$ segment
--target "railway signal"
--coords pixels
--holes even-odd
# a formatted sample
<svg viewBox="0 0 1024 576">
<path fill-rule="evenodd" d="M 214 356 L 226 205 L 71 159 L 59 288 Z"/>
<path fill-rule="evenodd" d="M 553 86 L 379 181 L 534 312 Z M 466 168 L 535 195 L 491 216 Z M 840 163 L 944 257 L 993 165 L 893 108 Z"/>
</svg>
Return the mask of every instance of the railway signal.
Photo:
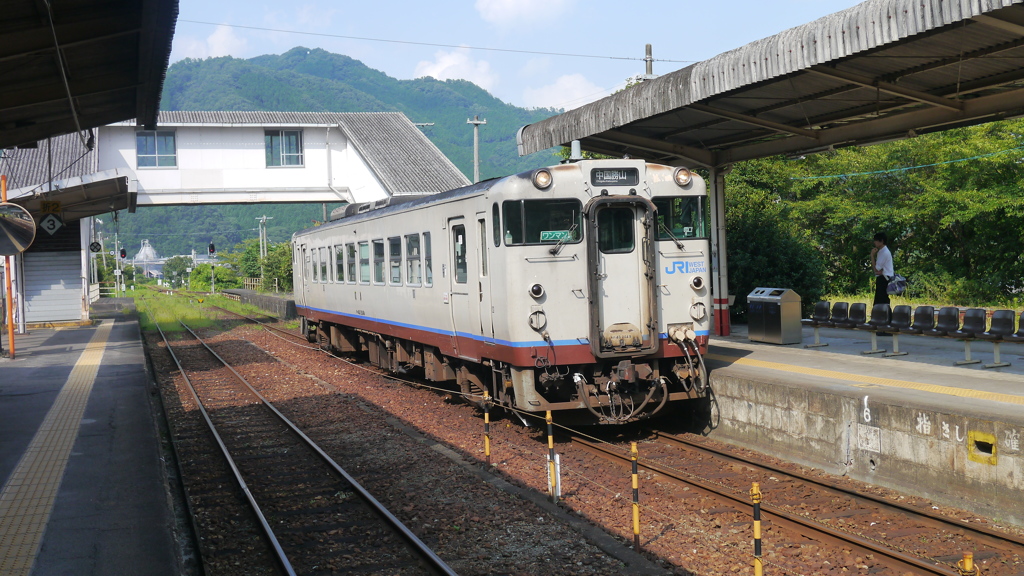
<svg viewBox="0 0 1024 576">
<path fill-rule="evenodd" d="M 208 253 L 211 255 L 215 254 L 216 251 L 215 246 L 213 242 L 210 242 L 208 248 Z"/>
<path fill-rule="evenodd" d="M 126 259 L 127 254 L 125 248 L 121 248 L 119 254 L 121 259 Z"/>
</svg>

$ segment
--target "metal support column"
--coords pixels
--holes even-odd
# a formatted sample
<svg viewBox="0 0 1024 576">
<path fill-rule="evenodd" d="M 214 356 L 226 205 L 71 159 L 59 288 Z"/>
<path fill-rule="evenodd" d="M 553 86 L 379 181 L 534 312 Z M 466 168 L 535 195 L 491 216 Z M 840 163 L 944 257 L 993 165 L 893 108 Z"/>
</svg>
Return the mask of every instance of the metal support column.
<svg viewBox="0 0 1024 576">
<path fill-rule="evenodd" d="M 730 332 L 728 276 L 725 210 L 725 175 L 730 169 L 722 166 L 711 168 L 709 178 L 710 189 L 709 198 L 711 203 L 712 227 L 711 239 L 712 243 L 713 309 L 715 332 L 718 336 L 728 336 Z"/>
</svg>

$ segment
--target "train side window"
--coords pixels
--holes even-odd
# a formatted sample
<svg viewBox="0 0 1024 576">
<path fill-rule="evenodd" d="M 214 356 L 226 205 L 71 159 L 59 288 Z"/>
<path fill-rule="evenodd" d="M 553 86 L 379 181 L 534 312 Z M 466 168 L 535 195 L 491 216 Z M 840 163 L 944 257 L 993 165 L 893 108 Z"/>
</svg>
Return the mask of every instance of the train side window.
<svg viewBox="0 0 1024 576">
<path fill-rule="evenodd" d="M 493 241 L 495 247 L 499 247 L 501 243 L 501 236 L 500 217 L 498 204 L 496 202 L 492 204 L 492 219 Z"/>
<path fill-rule="evenodd" d="M 422 280 L 420 242 L 420 238 L 418 234 L 405 235 L 406 252 L 407 282 L 411 285 L 419 285 Z"/>
<path fill-rule="evenodd" d="M 309 251 L 305 245 L 302 245 L 302 263 L 301 265 L 306 279 L 311 279 L 311 263 Z"/>
<path fill-rule="evenodd" d="M 606 253 L 628 253 L 634 250 L 634 225 L 635 215 L 633 207 L 605 207 L 598 214 L 598 245 L 601 252 Z"/>
<path fill-rule="evenodd" d="M 385 262 L 385 249 L 383 239 L 377 239 L 372 241 L 373 247 L 373 282 L 377 284 L 383 284 L 385 281 L 385 274 L 384 270 Z"/>
<path fill-rule="evenodd" d="M 330 281 L 328 267 L 328 248 L 326 247 L 319 248 L 320 256 L 320 276 L 321 282 L 325 282 L 325 283 Z"/>
<path fill-rule="evenodd" d="M 369 243 L 365 241 L 358 243 L 359 249 L 359 282 L 365 284 L 370 284 L 370 254 Z"/>
<path fill-rule="evenodd" d="M 423 242 L 424 272 L 424 286 L 432 286 L 432 269 L 431 236 L 430 232 L 425 232 L 422 234 Z"/>
<path fill-rule="evenodd" d="M 464 225 L 457 225 L 452 227 L 452 242 L 454 261 L 454 275 L 456 283 L 464 284 L 467 283 L 468 273 L 467 258 L 466 231 Z"/>
<path fill-rule="evenodd" d="M 389 249 L 389 282 L 393 285 L 402 285 L 402 244 L 401 237 L 392 237 L 388 239 Z"/>
<path fill-rule="evenodd" d="M 346 263 L 347 267 L 347 281 L 350 283 L 354 283 L 357 281 L 356 276 L 356 248 L 354 243 L 348 243 L 346 246 L 346 253 L 347 259 Z"/>
<path fill-rule="evenodd" d="M 334 247 L 335 267 L 335 281 L 339 283 L 344 282 L 345 274 L 344 246 L 339 244 Z"/>
<path fill-rule="evenodd" d="M 312 260 L 312 267 L 311 282 L 319 282 L 319 278 L 318 274 L 319 268 L 319 263 L 318 252 L 317 248 L 311 248 Z"/>
<path fill-rule="evenodd" d="M 488 274 L 488 266 L 486 232 L 486 220 L 482 218 L 478 220 L 478 227 L 480 242 L 480 275 L 485 278 Z"/>
</svg>

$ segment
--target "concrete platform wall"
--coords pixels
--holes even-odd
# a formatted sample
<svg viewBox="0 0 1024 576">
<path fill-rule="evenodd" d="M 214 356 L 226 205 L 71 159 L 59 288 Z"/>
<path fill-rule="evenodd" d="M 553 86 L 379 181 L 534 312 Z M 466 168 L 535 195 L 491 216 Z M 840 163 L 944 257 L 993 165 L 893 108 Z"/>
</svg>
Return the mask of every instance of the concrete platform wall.
<svg viewBox="0 0 1024 576">
<path fill-rule="evenodd" d="M 1003 521 L 1024 526 L 1024 456 L 1021 451 L 1022 427 L 993 419 L 904 406 L 889 399 L 876 398 L 869 387 L 860 395 L 826 388 L 810 389 L 781 382 L 756 381 L 713 369 L 711 381 L 718 407 L 712 413 L 713 428 L 710 437 L 867 482 L 926 497 L 943 504 L 962 508 Z"/>
<path fill-rule="evenodd" d="M 251 290 L 241 289 L 230 289 L 222 291 L 223 293 L 233 295 L 238 297 L 240 302 L 255 306 L 282 320 L 288 320 L 297 318 L 296 308 L 294 300 L 285 297 L 263 294 Z"/>
</svg>

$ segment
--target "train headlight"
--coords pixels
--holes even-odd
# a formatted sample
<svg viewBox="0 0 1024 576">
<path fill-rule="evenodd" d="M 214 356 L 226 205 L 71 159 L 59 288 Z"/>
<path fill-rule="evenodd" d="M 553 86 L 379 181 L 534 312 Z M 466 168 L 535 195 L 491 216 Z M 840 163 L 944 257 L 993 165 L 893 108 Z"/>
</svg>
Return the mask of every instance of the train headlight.
<svg viewBox="0 0 1024 576">
<path fill-rule="evenodd" d="M 704 285 L 704 282 L 701 276 L 697 276 L 692 279 L 690 284 L 692 289 L 698 291 L 702 289 Z"/>
<path fill-rule="evenodd" d="M 682 187 L 688 185 L 692 179 L 692 173 L 688 168 L 680 167 L 675 170 L 674 175 L 674 179 L 677 184 Z"/>
<path fill-rule="evenodd" d="M 544 296 L 545 292 L 544 288 L 541 284 L 537 283 L 530 286 L 529 293 L 533 298 L 538 299 Z"/>
<path fill-rule="evenodd" d="M 535 187 L 539 189 L 544 190 L 550 187 L 553 181 L 551 173 L 546 169 L 540 169 L 533 172 L 532 181 Z"/>
</svg>

